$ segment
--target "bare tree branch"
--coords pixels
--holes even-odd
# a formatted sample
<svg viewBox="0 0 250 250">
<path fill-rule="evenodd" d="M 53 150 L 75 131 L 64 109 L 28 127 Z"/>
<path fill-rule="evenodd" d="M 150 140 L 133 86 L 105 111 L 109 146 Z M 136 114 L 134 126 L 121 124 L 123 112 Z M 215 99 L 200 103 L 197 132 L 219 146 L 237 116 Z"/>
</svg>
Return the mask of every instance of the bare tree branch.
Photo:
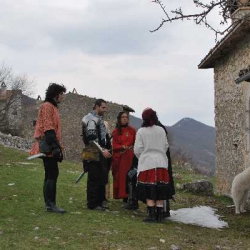
<svg viewBox="0 0 250 250">
<path fill-rule="evenodd" d="M 23 94 L 30 96 L 33 94 L 34 88 L 34 79 L 29 79 L 27 75 L 23 74 L 24 75 L 14 75 L 12 68 L 8 66 L 3 62 L 1 66 L 0 67 L 0 85 L 4 82 L 6 85 L 7 89 L 12 90 L 21 90 Z"/>
<path fill-rule="evenodd" d="M 10 67 L 6 66 L 4 62 L 3 62 L 0 68 L 0 84 L 4 82 L 5 82 L 7 85 L 8 81 L 9 83 L 12 77 L 12 69 Z"/>
<path fill-rule="evenodd" d="M 10 85 L 10 89 L 15 90 L 22 90 L 22 93 L 28 96 L 31 96 L 34 92 L 33 93 L 34 85 L 34 80 L 32 79 L 33 80 L 28 79 L 27 75 L 19 75 L 14 77 L 13 77 Z"/>
<path fill-rule="evenodd" d="M 170 10 L 171 15 L 167 12 L 166 7 L 161 0 L 154 0 L 153 2 L 159 5 L 163 12 L 167 18 L 163 18 L 161 22 L 157 27 L 149 32 L 155 32 L 159 30 L 165 23 L 170 23 L 174 21 L 181 20 L 192 20 L 198 25 L 203 25 L 208 28 L 212 30 L 215 34 L 217 39 L 218 35 L 223 35 L 231 29 L 232 25 L 228 25 L 230 19 L 231 22 L 231 16 L 234 11 L 239 7 L 238 4 L 242 7 L 246 6 L 250 6 L 250 3 L 240 3 L 236 0 L 212 0 L 208 3 L 205 3 L 205 0 L 193 0 L 193 4 L 200 10 L 196 13 L 184 13 L 181 7 L 174 10 Z M 221 20 L 219 24 L 219 28 L 215 27 L 212 23 L 208 21 L 208 18 L 211 13 L 215 11 L 215 10 L 219 10 L 219 14 L 221 18 Z M 238 24 L 236 23 L 242 20 L 238 20 L 233 24 Z M 225 25 L 229 27 L 223 28 L 221 27 Z M 243 18 L 249 18 L 248 16 Z"/>
</svg>

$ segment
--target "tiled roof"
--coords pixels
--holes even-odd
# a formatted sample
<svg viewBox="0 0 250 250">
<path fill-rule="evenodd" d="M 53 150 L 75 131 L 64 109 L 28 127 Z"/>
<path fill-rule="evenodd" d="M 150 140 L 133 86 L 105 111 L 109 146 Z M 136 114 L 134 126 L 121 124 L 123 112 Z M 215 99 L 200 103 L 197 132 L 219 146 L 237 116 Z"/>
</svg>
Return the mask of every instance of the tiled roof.
<svg viewBox="0 0 250 250">
<path fill-rule="evenodd" d="M 226 36 L 220 41 L 216 44 L 214 48 L 209 51 L 209 52 L 201 62 L 198 66 L 199 69 L 214 68 L 216 62 L 223 57 L 229 53 L 235 46 L 245 35 L 249 34 L 250 28 L 250 20 L 243 20 L 237 24 L 233 26 Z"/>
</svg>

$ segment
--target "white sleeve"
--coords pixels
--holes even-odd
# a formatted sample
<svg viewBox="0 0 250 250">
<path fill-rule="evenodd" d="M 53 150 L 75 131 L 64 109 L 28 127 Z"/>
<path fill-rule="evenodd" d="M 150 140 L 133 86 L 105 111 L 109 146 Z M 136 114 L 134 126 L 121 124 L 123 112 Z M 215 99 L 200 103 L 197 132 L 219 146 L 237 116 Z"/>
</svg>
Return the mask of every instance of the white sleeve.
<svg viewBox="0 0 250 250">
<path fill-rule="evenodd" d="M 144 149 L 144 147 L 141 134 L 139 130 L 136 135 L 136 137 L 134 147 L 134 153 L 139 160 L 139 158 Z"/>
</svg>

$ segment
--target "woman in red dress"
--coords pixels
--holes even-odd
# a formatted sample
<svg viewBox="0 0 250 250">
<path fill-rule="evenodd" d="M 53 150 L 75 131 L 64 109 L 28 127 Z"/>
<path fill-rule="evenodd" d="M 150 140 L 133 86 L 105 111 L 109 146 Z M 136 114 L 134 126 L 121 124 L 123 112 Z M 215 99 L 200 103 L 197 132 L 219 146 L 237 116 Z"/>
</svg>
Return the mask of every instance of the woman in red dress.
<svg viewBox="0 0 250 250">
<path fill-rule="evenodd" d="M 117 122 L 115 130 L 112 133 L 112 138 L 113 156 L 112 163 L 113 185 L 113 199 L 123 199 L 123 201 L 127 201 L 128 195 L 126 192 L 126 175 L 130 168 L 132 164 L 133 156 L 134 158 L 133 148 L 135 140 L 136 131 L 133 127 L 129 126 L 129 116 L 128 112 L 122 111 L 124 112 L 120 112 L 117 118 Z"/>
</svg>

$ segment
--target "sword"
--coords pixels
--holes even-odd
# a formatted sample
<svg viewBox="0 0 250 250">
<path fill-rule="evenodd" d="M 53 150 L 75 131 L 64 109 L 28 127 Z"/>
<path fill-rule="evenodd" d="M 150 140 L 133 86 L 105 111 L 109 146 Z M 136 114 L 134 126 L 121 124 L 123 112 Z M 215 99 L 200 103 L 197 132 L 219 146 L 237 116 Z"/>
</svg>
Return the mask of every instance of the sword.
<svg viewBox="0 0 250 250">
<path fill-rule="evenodd" d="M 111 148 L 110 150 L 103 148 L 95 141 L 90 141 L 90 143 L 89 144 L 96 148 L 99 152 L 100 153 L 102 154 L 103 152 L 103 150 L 109 150 L 107 151 L 111 152 Z"/>
<path fill-rule="evenodd" d="M 76 184 L 80 181 L 85 174 L 87 172 L 82 172 L 76 180 L 75 183 Z"/>
<path fill-rule="evenodd" d="M 95 141 L 90 141 L 90 145 L 94 146 L 101 154 L 103 152 L 103 148 Z"/>
<path fill-rule="evenodd" d="M 45 155 L 47 154 L 41 153 L 34 155 L 28 157 L 27 160 L 32 160 L 37 158 L 41 158 L 42 156 L 42 158 L 47 156 Z"/>
</svg>

